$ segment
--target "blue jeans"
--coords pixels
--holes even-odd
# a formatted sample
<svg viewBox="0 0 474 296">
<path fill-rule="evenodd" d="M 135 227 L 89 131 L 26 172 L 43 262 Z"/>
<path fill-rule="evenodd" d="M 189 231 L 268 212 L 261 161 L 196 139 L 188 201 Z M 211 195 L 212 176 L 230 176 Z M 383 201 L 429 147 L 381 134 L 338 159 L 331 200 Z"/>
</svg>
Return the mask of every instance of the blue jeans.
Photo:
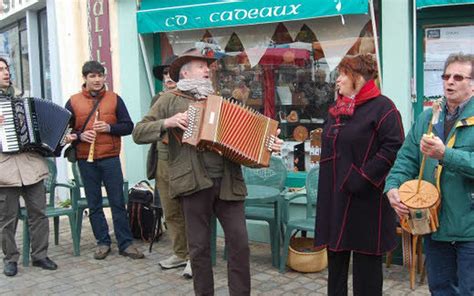
<svg viewBox="0 0 474 296">
<path fill-rule="evenodd" d="M 89 217 L 93 232 L 98 245 L 105 245 L 110 246 L 111 242 L 108 225 L 103 210 L 103 201 L 101 187 L 102 183 L 104 184 L 109 202 L 112 214 L 114 230 L 118 245 L 119 250 L 122 251 L 132 244 L 133 240 L 129 225 L 123 194 L 123 176 L 119 157 L 111 157 L 113 158 L 100 159 L 90 163 L 85 160 L 78 160 L 78 163 L 90 212 Z"/>
<path fill-rule="evenodd" d="M 445 242 L 432 240 L 430 235 L 426 235 L 424 240 L 425 246 L 427 273 L 430 292 L 435 296 L 466 295 L 474 295 L 474 241 L 462 242 Z"/>
</svg>

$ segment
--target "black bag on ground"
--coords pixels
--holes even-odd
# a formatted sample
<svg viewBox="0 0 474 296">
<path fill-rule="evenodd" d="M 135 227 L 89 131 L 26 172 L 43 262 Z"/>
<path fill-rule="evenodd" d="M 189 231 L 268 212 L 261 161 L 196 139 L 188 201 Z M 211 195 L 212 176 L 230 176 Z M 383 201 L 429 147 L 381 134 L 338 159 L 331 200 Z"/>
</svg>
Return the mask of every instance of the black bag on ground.
<svg viewBox="0 0 474 296">
<path fill-rule="evenodd" d="M 147 242 L 152 242 L 158 240 L 162 233 L 162 229 L 161 225 L 162 219 L 162 211 L 161 207 L 155 204 L 155 200 L 160 198 L 154 194 L 154 190 L 147 181 L 143 180 L 134 185 L 129 191 L 129 200 L 127 206 L 130 228 L 134 238 Z"/>
</svg>

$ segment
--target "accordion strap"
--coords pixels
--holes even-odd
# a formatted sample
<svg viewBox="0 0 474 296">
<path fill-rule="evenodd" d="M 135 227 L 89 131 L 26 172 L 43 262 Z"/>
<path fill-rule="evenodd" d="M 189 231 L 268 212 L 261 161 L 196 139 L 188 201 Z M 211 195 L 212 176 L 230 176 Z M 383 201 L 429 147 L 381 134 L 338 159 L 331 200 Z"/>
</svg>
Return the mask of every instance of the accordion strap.
<svg viewBox="0 0 474 296">
<path fill-rule="evenodd" d="M 186 94 L 178 90 L 169 90 L 168 92 L 178 96 L 180 96 L 184 98 L 189 99 L 193 101 L 198 101 L 198 99 L 192 96 Z"/>
</svg>

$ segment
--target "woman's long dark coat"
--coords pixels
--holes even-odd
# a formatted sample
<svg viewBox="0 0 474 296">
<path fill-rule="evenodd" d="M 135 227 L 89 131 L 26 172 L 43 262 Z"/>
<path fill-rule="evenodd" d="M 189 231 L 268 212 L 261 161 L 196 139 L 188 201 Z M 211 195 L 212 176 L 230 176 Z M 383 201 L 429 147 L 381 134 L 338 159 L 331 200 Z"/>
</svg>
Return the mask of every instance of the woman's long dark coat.
<svg viewBox="0 0 474 296">
<path fill-rule="evenodd" d="M 341 120 L 341 124 L 336 124 L 335 119 L 330 115 L 323 131 L 316 223 L 316 231 L 315 246 L 327 245 L 331 251 L 341 251 L 350 250 L 367 254 L 380 255 L 396 247 L 396 221 L 395 214 L 383 192 L 385 178 L 394 162 L 396 155 L 404 140 L 404 134 L 400 114 L 391 100 L 384 96 L 379 96 L 357 107 L 352 117 Z"/>
</svg>

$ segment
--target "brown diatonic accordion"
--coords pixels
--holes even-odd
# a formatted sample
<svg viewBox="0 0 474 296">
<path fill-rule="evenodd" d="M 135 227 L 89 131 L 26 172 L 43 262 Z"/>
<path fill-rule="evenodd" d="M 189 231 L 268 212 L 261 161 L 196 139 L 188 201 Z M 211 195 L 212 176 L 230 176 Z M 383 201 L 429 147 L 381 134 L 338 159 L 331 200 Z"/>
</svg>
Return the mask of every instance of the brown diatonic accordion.
<svg viewBox="0 0 474 296">
<path fill-rule="evenodd" d="M 271 154 L 271 148 L 276 137 L 276 133 L 278 126 L 278 122 L 269 118 L 237 101 L 216 96 L 210 95 L 207 100 L 197 101 L 191 104 L 188 109 L 188 126 L 183 135 L 182 142 L 208 150 L 215 151 L 234 162 L 251 167 L 268 167 Z"/>
</svg>

